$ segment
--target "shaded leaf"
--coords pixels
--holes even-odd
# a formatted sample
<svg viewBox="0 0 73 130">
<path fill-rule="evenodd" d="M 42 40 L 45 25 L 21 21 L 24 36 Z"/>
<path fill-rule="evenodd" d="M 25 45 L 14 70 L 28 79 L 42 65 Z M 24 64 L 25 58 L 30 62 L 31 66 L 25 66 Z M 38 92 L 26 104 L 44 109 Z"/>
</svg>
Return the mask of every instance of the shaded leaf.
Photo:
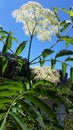
<svg viewBox="0 0 73 130">
<path fill-rule="evenodd" d="M 57 124 L 57 120 L 55 115 L 50 107 L 41 100 L 41 99 L 34 95 L 30 93 L 31 94 L 25 94 L 24 97 L 30 100 L 30 102 L 31 100 L 33 104 L 34 103 L 36 105 L 45 112 L 51 117 L 52 121 L 54 121 L 55 124 Z"/>
<path fill-rule="evenodd" d="M 5 130 L 6 128 L 5 127 L 6 123 L 6 119 L 5 117 L 1 125 L 0 130 Z"/>
<path fill-rule="evenodd" d="M 66 61 L 73 61 L 73 57 L 69 57 L 64 60 Z"/>
<path fill-rule="evenodd" d="M 63 56 L 72 55 L 73 53 L 73 51 L 69 50 L 62 50 L 56 54 L 55 58 L 62 57 Z"/>
<path fill-rule="evenodd" d="M 45 58 L 54 52 L 55 51 L 53 51 L 49 49 L 44 49 L 44 51 L 42 53 L 43 58 Z"/>
<path fill-rule="evenodd" d="M 40 113 L 37 109 L 38 108 L 34 107 L 34 105 L 27 101 L 20 100 L 19 102 L 18 100 L 19 105 L 21 105 L 21 107 L 22 107 L 24 111 L 27 111 L 25 112 L 29 114 L 29 115 L 33 120 L 38 122 L 38 126 L 39 124 L 42 129 L 46 129 L 46 127 L 44 123 L 43 119 Z M 35 117 L 36 117 L 36 118 L 35 119 Z"/>
<path fill-rule="evenodd" d="M 65 130 L 73 130 L 73 120 L 71 114 L 67 113 L 69 114 L 66 114 L 65 121 Z"/>
<path fill-rule="evenodd" d="M 20 126 L 21 130 L 28 130 L 26 124 L 27 123 L 24 123 L 22 119 L 17 113 L 13 112 L 9 112 L 9 115 L 11 115 L 15 121 L 16 121 L 19 126 Z"/>
<path fill-rule="evenodd" d="M 67 107 L 68 107 L 69 103 L 68 100 L 66 100 L 66 98 L 64 96 L 62 96 L 62 92 L 58 90 L 58 92 L 57 92 L 57 89 L 55 89 L 57 86 L 53 87 L 53 85 L 51 86 L 51 89 L 49 85 L 47 89 L 47 86 L 45 86 L 45 83 L 44 86 L 39 85 L 39 86 L 36 86 L 36 88 L 33 89 L 34 92 L 36 92 L 36 95 L 38 93 L 39 95 L 41 95 L 42 100 L 45 100 L 46 101 L 47 98 L 47 103 L 49 105 L 49 102 L 51 100 L 51 102 L 61 103 L 64 104 L 67 110 Z M 64 94 L 65 94 L 65 89 L 64 89 Z M 41 86 L 41 87 L 40 86 Z M 73 94 L 73 93 L 72 94 Z"/>
<path fill-rule="evenodd" d="M 23 41 L 17 48 L 15 54 L 17 56 L 22 52 L 26 45 L 26 41 Z"/>
<path fill-rule="evenodd" d="M 72 85 L 73 83 L 73 67 L 71 67 L 70 70 L 70 78 Z"/>
</svg>

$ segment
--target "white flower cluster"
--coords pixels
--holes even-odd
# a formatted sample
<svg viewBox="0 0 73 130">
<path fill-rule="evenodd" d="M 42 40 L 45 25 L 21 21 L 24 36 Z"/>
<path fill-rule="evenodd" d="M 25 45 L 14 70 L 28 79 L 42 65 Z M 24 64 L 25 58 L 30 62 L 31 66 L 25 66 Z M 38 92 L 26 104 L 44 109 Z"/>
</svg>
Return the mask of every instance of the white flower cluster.
<svg viewBox="0 0 73 130">
<path fill-rule="evenodd" d="M 57 33 L 58 32 L 59 24 L 59 23 L 56 18 L 53 12 L 48 9 L 44 9 L 38 2 L 29 2 L 21 6 L 21 8 L 17 10 L 13 11 L 12 15 L 14 16 L 12 17 L 15 17 L 17 22 L 19 22 L 23 23 L 23 28 L 25 32 L 26 35 L 33 35 L 31 36 L 37 35 L 37 37 L 38 39 L 43 41 L 50 40 L 50 39 L 52 35 Z"/>
<path fill-rule="evenodd" d="M 34 75 L 34 79 L 32 79 L 37 81 L 38 80 L 44 80 L 49 81 L 56 84 L 60 82 L 60 75 L 58 71 L 50 68 L 51 67 L 47 67 L 45 66 L 43 67 L 33 67 L 31 70 L 32 74 Z"/>
</svg>

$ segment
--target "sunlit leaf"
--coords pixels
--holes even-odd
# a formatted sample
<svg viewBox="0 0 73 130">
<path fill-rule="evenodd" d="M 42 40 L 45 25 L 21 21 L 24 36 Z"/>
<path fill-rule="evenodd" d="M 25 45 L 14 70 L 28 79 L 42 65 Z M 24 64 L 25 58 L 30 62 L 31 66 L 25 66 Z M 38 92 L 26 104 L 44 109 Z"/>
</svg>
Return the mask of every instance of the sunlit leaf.
<svg viewBox="0 0 73 130">
<path fill-rule="evenodd" d="M 2 41 L 7 37 L 5 36 L 1 36 L 0 39 L 0 41 Z"/>
<path fill-rule="evenodd" d="M 61 8 L 61 10 L 62 10 L 70 16 L 73 21 L 73 12 L 70 8 L 70 10 L 66 10 L 65 8 Z"/>
<path fill-rule="evenodd" d="M 2 35 L 7 34 L 9 33 L 3 30 L 0 30 L 0 34 Z"/>
<path fill-rule="evenodd" d="M 62 32 L 67 29 L 67 28 L 71 23 L 71 21 L 65 20 L 61 22 L 60 25 L 62 28 L 61 27 L 60 32 Z"/>
<path fill-rule="evenodd" d="M 56 59 L 51 59 L 51 69 L 54 69 L 56 63 Z"/>
<path fill-rule="evenodd" d="M 5 97 L 7 94 L 7 97 L 11 97 L 11 96 L 15 95 L 15 96 L 19 94 L 15 91 L 14 91 L 10 90 L 12 91 L 9 90 L 7 91 L 0 92 L 0 97 Z"/>
<path fill-rule="evenodd" d="M 20 70 L 21 70 L 23 63 L 22 59 L 17 59 L 17 63 Z"/>
<path fill-rule="evenodd" d="M 61 51 L 57 53 L 55 57 L 57 58 L 60 57 L 64 56 L 71 55 L 73 54 L 73 51 L 69 50 L 61 50 Z"/>
<path fill-rule="evenodd" d="M 53 6 L 54 7 L 52 7 L 54 12 L 57 19 L 59 20 L 58 13 L 58 9 L 57 8 Z"/>
<path fill-rule="evenodd" d="M 4 78 L 0 78 L 0 89 L 1 91 L 4 90 L 2 91 L 6 90 L 10 90 L 19 91 L 23 91 L 23 83 L 19 81 L 12 80 Z"/>
<path fill-rule="evenodd" d="M 49 49 L 44 49 L 44 51 L 42 53 L 43 58 L 45 58 L 54 52 L 55 51 L 53 51 Z"/>
<path fill-rule="evenodd" d="M 4 54 L 5 53 L 11 48 L 12 42 L 12 33 L 10 31 L 6 39 L 5 43 L 3 47 L 2 53 Z"/>
<path fill-rule="evenodd" d="M 2 75 L 3 75 L 7 67 L 8 63 L 8 59 L 6 57 L 2 57 Z"/>
<path fill-rule="evenodd" d="M 13 99 L 7 98 L 6 97 L 6 96 L 2 98 L 0 96 L 0 110 L 1 108 L 4 109 L 4 105 L 5 107 L 8 103 L 8 105 L 11 104 L 12 100 Z"/>
<path fill-rule="evenodd" d="M 18 43 L 18 39 L 14 37 L 12 37 L 12 41 L 13 40 Z"/>
<path fill-rule="evenodd" d="M 46 62 L 42 59 L 40 59 L 39 61 L 41 68 L 44 64 Z"/>
<path fill-rule="evenodd" d="M 26 45 L 26 41 L 23 41 L 17 48 L 15 54 L 17 56 L 23 51 Z"/>
<path fill-rule="evenodd" d="M 73 38 L 69 36 L 64 36 L 60 38 L 62 39 L 60 40 L 63 40 L 66 44 L 70 44 L 73 45 Z"/>
<path fill-rule="evenodd" d="M 63 78 L 66 74 L 67 64 L 64 62 L 62 62 L 62 70 Z"/>
<path fill-rule="evenodd" d="M 12 101 L 12 97 L 17 96 L 19 92 L 23 92 L 24 91 L 23 87 L 23 83 L 19 81 L 9 80 L 11 79 L 0 78 L 0 108 L 2 105 L 6 105 L 4 106 L 8 105 L 9 107 L 9 105 Z"/>
</svg>

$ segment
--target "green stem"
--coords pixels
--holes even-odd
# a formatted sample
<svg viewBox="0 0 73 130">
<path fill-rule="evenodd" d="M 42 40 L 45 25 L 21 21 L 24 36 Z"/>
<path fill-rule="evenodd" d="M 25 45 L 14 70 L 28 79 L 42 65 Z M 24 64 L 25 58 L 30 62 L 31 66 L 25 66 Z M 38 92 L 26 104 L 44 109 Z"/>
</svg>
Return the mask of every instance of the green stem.
<svg viewBox="0 0 73 130">
<path fill-rule="evenodd" d="M 57 40 L 54 44 L 49 47 L 49 49 L 51 49 L 59 43 L 62 39 L 62 37 L 58 39 Z M 70 28 L 65 32 L 63 36 L 67 35 L 71 30 L 73 27 L 73 23 Z M 42 56 L 42 54 L 33 59 L 30 63 L 34 62 L 36 60 Z"/>
<path fill-rule="evenodd" d="M 32 42 L 33 36 L 31 36 L 30 39 L 29 47 L 28 54 L 28 64 L 30 60 L 30 55 Z"/>
<path fill-rule="evenodd" d="M 30 63 L 32 63 L 36 60 L 42 56 L 42 54 L 40 54 L 40 55 L 33 59 Z M 59 39 L 50 47 L 48 48 L 51 49 L 60 41 Z"/>
<path fill-rule="evenodd" d="M 30 36 L 30 40 L 28 53 L 28 64 L 27 68 L 28 66 L 27 76 L 30 88 L 31 88 L 31 81 L 30 68 L 30 55 L 32 42 L 33 36 Z"/>
</svg>

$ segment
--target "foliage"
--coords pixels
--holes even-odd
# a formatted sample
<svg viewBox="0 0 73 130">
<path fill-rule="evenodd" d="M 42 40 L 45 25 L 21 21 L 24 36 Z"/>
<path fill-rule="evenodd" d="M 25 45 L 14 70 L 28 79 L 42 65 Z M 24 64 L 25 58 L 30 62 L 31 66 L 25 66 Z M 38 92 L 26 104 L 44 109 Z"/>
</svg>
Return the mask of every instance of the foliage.
<svg viewBox="0 0 73 130">
<path fill-rule="evenodd" d="M 69 49 L 62 50 L 59 52 L 55 53 L 54 47 L 60 42 L 63 41 L 66 43 L 66 48 L 70 43 L 72 47 L 73 45 L 73 41 L 72 40 L 73 38 L 68 36 L 68 32 L 72 29 L 73 29 L 73 10 L 69 10 L 61 9 L 65 12 L 70 16 L 71 20 L 71 22 L 64 21 L 60 22 L 60 31 L 56 34 L 57 40 L 52 46 L 44 50 L 43 50 L 41 54 L 31 61 L 30 60 L 30 55 L 32 42 L 34 35 L 32 35 L 33 33 L 34 32 L 30 33 L 30 38 L 28 51 L 28 55 L 27 59 L 20 57 L 19 55 L 23 50 L 24 52 L 27 42 L 26 40 L 20 43 L 20 44 L 14 53 L 11 47 L 13 40 L 18 41 L 16 38 L 12 36 L 14 34 L 11 32 L 7 32 L 1 28 L 0 31 L 0 40 L 3 44 L 2 53 L 1 51 L 0 58 L 0 108 L 0 130 L 51 130 L 60 130 L 65 128 L 66 129 L 71 128 L 67 125 L 71 124 L 73 129 L 72 121 L 73 123 L 73 120 L 71 116 L 73 115 L 73 99 L 72 101 L 73 95 L 73 66 L 71 66 L 66 62 L 73 61 L 73 57 L 67 57 L 73 55 L 73 51 Z M 64 78 L 67 72 L 67 66 L 71 67 L 70 68 L 70 80 L 62 85 L 61 83 L 57 84 L 53 83 L 49 81 L 40 79 L 38 80 L 33 82 L 32 77 L 32 74 L 34 77 L 36 76 L 31 73 L 30 65 L 35 64 L 37 59 L 41 66 L 42 65 L 47 61 L 51 62 L 51 69 L 52 67 L 53 69 L 57 62 L 60 62 L 62 66 L 62 74 Z M 60 113 L 58 113 L 58 109 L 60 108 L 60 105 L 64 105 L 65 110 L 63 114 L 65 116 L 62 125 L 60 119 L 59 121 Z M 57 19 L 59 19 L 58 15 L 58 11 L 54 6 L 53 9 Z M 64 56 L 66 56 L 65 60 L 63 62 L 57 59 Z M 48 58 L 53 52 L 55 55 L 55 57 L 53 57 L 53 59 Z M 66 30 L 65 35 L 63 35 L 63 34 Z M 69 29 L 68 25 L 70 26 L 70 30 Z M 69 124 L 66 123 L 69 121 Z M 11 51 L 11 53 L 8 52 Z M 44 62 L 39 62 L 42 61 Z M 70 121 L 69 119 L 70 116 Z M 68 27 L 68 31 L 67 30 Z"/>
</svg>

